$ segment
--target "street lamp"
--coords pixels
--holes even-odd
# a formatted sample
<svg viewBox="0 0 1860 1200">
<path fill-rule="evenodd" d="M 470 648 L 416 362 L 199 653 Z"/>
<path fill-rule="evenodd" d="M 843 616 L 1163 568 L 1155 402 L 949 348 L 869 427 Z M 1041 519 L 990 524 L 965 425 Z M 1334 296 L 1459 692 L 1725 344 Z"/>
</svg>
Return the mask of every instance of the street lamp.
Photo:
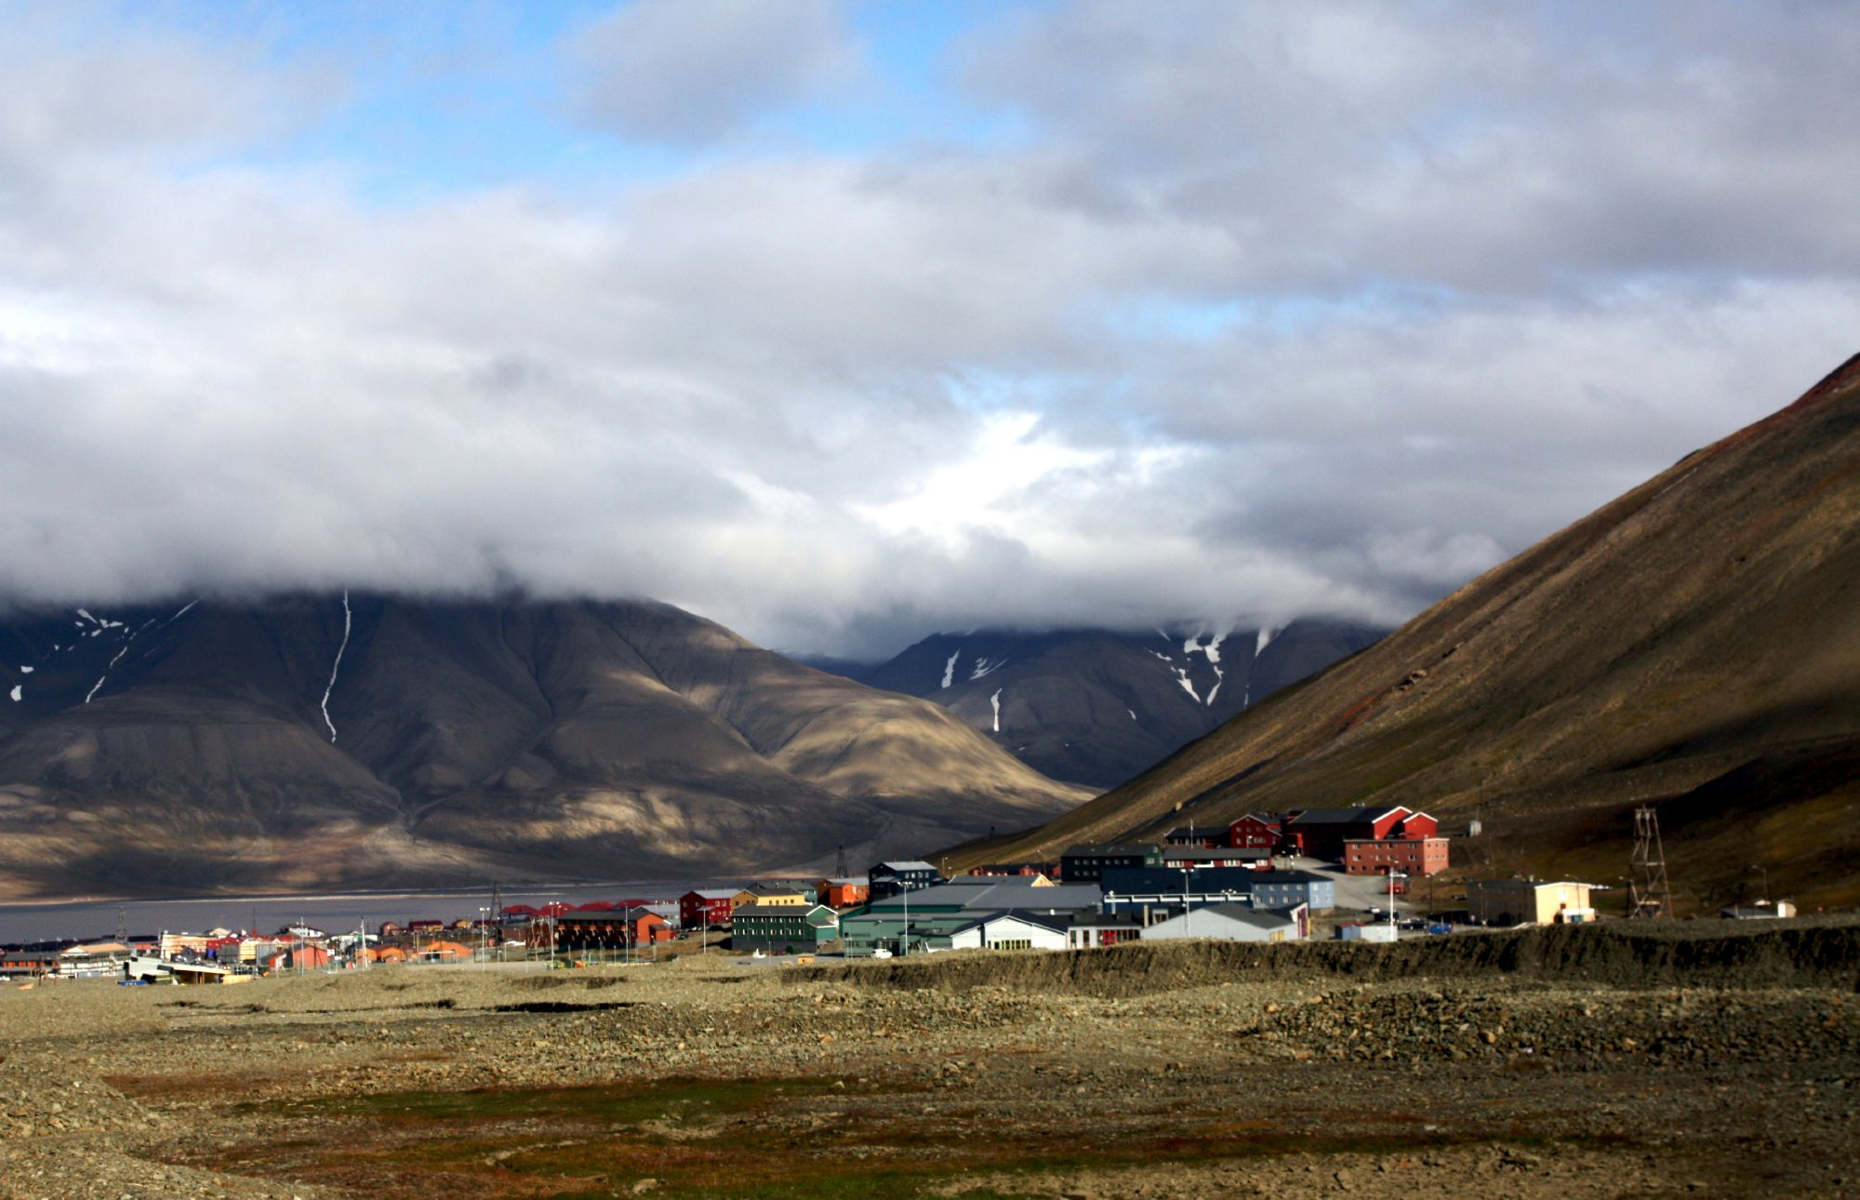
<svg viewBox="0 0 1860 1200">
<path fill-rule="evenodd" d="M 1192 939 L 1192 909 L 1190 905 L 1189 890 L 1190 867 L 1186 866 L 1181 868 L 1183 876 L 1184 923 L 1184 939 Z"/>
<path fill-rule="evenodd" d="M 1750 870 L 1757 871 L 1761 873 L 1763 881 L 1763 896 L 1759 898 L 1759 903 L 1769 900 L 1769 887 L 1767 875 L 1767 868 L 1760 864 L 1751 864 Z"/>
</svg>

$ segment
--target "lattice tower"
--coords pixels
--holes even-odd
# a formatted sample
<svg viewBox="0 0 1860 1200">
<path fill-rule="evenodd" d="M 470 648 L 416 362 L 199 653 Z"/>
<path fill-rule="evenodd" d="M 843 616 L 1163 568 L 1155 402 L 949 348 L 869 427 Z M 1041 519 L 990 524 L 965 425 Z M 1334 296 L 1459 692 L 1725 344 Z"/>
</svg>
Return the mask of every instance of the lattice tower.
<svg viewBox="0 0 1860 1200">
<path fill-rule="evenodd" d="M 1631 862 L 1634 872 L 1630 887 L 1629 918 L 1671 917 L 1674 913 L 1656 812 L 1651 806 L 1639 806 L 1634 811 L 1635 841 Z"/>
</svg>

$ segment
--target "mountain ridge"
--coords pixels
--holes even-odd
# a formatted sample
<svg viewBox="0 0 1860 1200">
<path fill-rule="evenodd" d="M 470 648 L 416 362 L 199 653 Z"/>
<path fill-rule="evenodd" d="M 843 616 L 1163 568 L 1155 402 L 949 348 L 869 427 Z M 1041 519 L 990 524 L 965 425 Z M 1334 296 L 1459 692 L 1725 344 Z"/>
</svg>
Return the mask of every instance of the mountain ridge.
<svg viewBox="0 0 1860 1200">
<path fill-rule="evenodd" d="M 912 852 L 952 831 L 1021 824 L 1081 802 L 1086 793 L 1042 778 L 933 705 L 827 676 L 754 646 L 720 626 L 658 602 L 481 602 L 299 594 L 252 605 L 218 602 L 37 616 L 0 623 L 0 771 L 0 880 L 13 892 L 172 891 L 178 887 L 273 889 L 475 882 L 494 874 L 593 876 L 727 874 L 824 862 L 843 844 L 857 854 Z"/>
<path fill-rule="evenodd" d="M 1827 769 L 1860 743 L 1860 357 L 1855 355 L 1785 408 L 1711 444 L 1465 585 L 1374 646 L 1257 707 L 1120 788 L 1024 836 L 954 851 L 953 858 L 1040 856 L 1074 842 L 1153 834 L 1184 818 L 1214 823 L 1251 809 L 1404 802 L 1455 820 L 1479 815 L 1490 836 L 1455 845 L 1473 869 L 1579 874 L 1614 884 L 1628 869 L 1629 808 L 1651 802 L 1678 828 L 1707 791 L 1738 770 L 1797 783 L 1748 798 L 1721 826 L 1666 846 L 1676 885 L 1693 903 L 1710 904 L 1748 891 L 1757 870 L 1819 903 L 1860 901 L 1860 878 L 1845 857 L 1860 846 L 1860 787 Z"/>
<path fill-rule="evenodd" d="M 1045 775 L 1102 789 L 1116 786 L 1279 689 L 1371 643 L 1385 631 L 1335 618 L 1305 617 L 1274 627 L 1177 629 L 1135 633 L 1087 627 L 1030 632 L 992 628 L 930 635 L 886 661 L 847 674 L 870 685 L 935 701 Z"/>
</svg>

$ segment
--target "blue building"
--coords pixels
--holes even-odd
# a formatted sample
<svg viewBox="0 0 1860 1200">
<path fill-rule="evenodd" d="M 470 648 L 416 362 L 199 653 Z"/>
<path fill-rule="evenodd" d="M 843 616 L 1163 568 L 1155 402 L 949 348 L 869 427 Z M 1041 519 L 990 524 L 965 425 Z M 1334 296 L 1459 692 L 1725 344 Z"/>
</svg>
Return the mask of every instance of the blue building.
<svg viewBox="0 0 1860 1200">
<path fill-rule="evenodd" d="M 913 891 L 933 886 L 940 880 L 940 874 L 932 864 L 919 860 L 881 862 L 868 870 L 869 886 L 869 898 L 874 901 L 897 895 L 905 891 Z"/>
</svg>

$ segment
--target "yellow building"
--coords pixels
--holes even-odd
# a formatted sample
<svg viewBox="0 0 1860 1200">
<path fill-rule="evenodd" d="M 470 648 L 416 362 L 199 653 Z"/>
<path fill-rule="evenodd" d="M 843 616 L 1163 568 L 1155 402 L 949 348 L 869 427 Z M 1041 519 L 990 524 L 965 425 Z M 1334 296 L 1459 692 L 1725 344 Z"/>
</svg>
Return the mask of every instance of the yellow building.
<svg viewBox="0 0 1860 1200">
<path fill-rule="evenodd" d="M 804 887 L 757 885 L 738 891 L 732 898 L 732 912 L 746 904 L 753 904 L 772 907 L 812 907 L 817 901 L 811 891 Z"/>
<path fill-rule="evenodd" d="M 1531 880 L 1475 880 L 1467 882 L 1467 903 L 1470 916 L 1477 922 L 1495 925 L 1573 923 L 1593 921 L 1596 917 L 1591 904 L 1591 884 L 1570 881 L 1542 882 Z"/>
</svg>

